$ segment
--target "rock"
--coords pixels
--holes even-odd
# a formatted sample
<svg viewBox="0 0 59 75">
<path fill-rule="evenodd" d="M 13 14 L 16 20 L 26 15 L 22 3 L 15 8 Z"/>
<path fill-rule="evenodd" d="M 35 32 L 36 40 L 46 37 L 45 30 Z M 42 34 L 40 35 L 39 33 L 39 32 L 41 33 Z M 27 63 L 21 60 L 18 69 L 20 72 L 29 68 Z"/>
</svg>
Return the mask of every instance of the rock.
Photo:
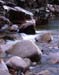
<svg viewBox="0 0 59 75">
<path fill-rule="evenodd" d="M 53 12 L 55 12 L 55 9 L 53 5 L 49 4 L 47 4 L 48 9 Z"/>
<path fill-rule="evenodd" d="M 35 43 L 29 40 L 22 40 L 17 42 L 10 48 L 9 46 L 10 50 L 9 48 L 6 52 L 10 54 L 22 57 L 27 57 L 31 59 L 33 61 L 39 61 L 42 53 L 40 49 L 39 49 Z"/>
<path fill-rule="evenodd" d="M 0 59 L 0 75 L 10 75 L 7 67 L 5 63 L 4 63 L 2 59 Z"/>
<path fill-rule="evenodd" d="M 14 9 L 9 9 L 8 14 L 10 15 L 8 17 L 13 24 L 17 24 L 19 28 L 19 32 L 21 33 L 34 34 L 35 34 L 35 19 L 33 18 L 33 14 L 31 12 L 27 11 L 20 7 L 16 7 L 18 6 L 14 7 Z"/>
<path fill-rule="evenodd" d="M 17 70 L 20 69 L 21 71 L 25 71 L 29 68 L 29 64 L 25 62 L 22 58 L 17 56 L 14 56 L 12 57 L 6 62 L 7 66 L 11 67 L 12 68 Z M 25 60 L 28 61 L 28 59 Z"/>
<path fill-rule="evenodd" d="M 43 11 L 41 10 L 37 13 L 40 13 L 38 14 L 42 16 L 37 17 L 36 22 L 36 26 L 38 27 L 40 25 L 44 25 L 48 24 L 49 15 L 50 14 L 46 12 L 46 14 L 43 9 Z M 36 14 L 36 13 L 35 12 L 35 14 Z"/>
<path fill-rule="evenodd" d="M 16 6 L 13 8 L 12 8 L 8 6 L 7 5 L 8 9 L 7 10 L 8 12 L 10 21 L 14 23 L 12 24 L 21 24 L 26 20 L 31 19 L 32 16 L 33 18 L 33 13 L 30 12 L 20 7 Z M 9 10 L 10 11 L 8 11 L 8 10 Z"/>
<path fill-rule="evenodd" d="M 27 75 L 35 75 L 35 74 L 29 71 L 28 71 L 24 74 Z"/>
<path fill-rule="evenodd" d="M 58 5 L 54 4 L 56 5 L 51 4 L 47 4 L 48 9 L 55 15 L 58 16 L 59 10 L 59 5 L 57 4 Z M 58 2 L 57 1 L 57 3 L 58 3 Z"/>
<path fill-rule="evenodd" d="M 41 2 L 41 0 L 37 0 L 39 1 L 36 1 L 39 7 L 39 9 L 36 9 L 34 14 L 35 14 L 36 17 L 37 15 L 36 19 L 36 23 L 37 27 L 39 25 L 44 25 L 48 24 L 49 19 L 50 15 L 49 12 L 45 11 L 48 9 L 45 10 L 45 9 L 47 5 L 46 3 L 45 5 L 46 1 L 46 0 L 43 1 L 45 2 Z"/>
<path fill-rule="evenodd" d="M 13 32 L 18 32 L 19 30 L 19 29 L 18 25 L 14 24 L 12 26 L 11 25 L 9 30 Z"/>
<path fill-rule="evenodd" d="M 39 67 L 33 69 L 36 69 L 33 71 L 34 75 L 58 75 L 59 73 L 59 68 L 58 64 L 54 65 L 50 64 L 44 64 L 42 65 L 40 66 L 39 64 Z"/>
<path fill-rule="evenodd" d="M 32 62 L 31 61 L 30 59 L 26 58 L 24 58 L 24 60 L 28 66 L 30 66 Z"/>
<path fill-rule="evenodd" d="M 57 46 L 59 49 L 59 42 L 58 40 Z"/>
<path fill-rule="evenodd" d="M 57 53 L 50 53 L 50 54 L 49 57 L 50 55 L 49 63 L 55 64 L 59 63 L 59 52 L 55 52 Z"/>
<path fill-rule="evenodd" d="M 37 62 L 33 62 L 32 65 L 32 66 L 36 66 L 37 64 Z M 31 67 L 30 66 L 30 68 L 31 68 Z"/>
<path fill-rule="evenodd" d="M 3 38 L 6 40 L 22 40 L 23 39 L 21 35 L 17 33 L 10 33 Z"/>
<path fill-rule="evenodd" d="M 16 8 L 13 9 L 8 7 L 8 9 L 7 9 L 9 16 L 8 17 L 13 24 L 20 24 L 24 21 L 25 15 L 23 12 L 20 12 L 15 9 Z M 10 11 L 8 11 L 8 10 L 9 10 Z"/>
<path fill-rule="evenodd" d="M 4 45 L 5 43 L 6 42 L 2 39 L 0 39 L 0 45 Z"/>
<path fill-rule="evenodd" d="M 59 5 L 54 5 L 55 10 L 56 14 L 59 13 Z"/>
<path fill-rule="evenodd" d="M 43 54 L 42 53 L 41 59 L 41 63 L 44 64 L 48 63 L 49 59 L 49 55 Z"/>
<path fill-rule="evenodd" d="M 19 31 L 19 33 L 23 33 L 30 34 L 35 34 L 36 32 L 35 31 L 35 27 L 33 25 L 29 25 L 31 26 L 27 26 L 26 28 L 21 28 Z"/>
<path fill-rule="evenodd" d="M 1 46 L 5 44 L 5 41 L 2 39 L 0 39 L 0 58 L 3 58 L 5 56 L 5 52 L 3 51 Z"/>
<path fill-rule="evenodd" d="M 5 4 L 5 1 L 1 0 L 0 1 L 0 2 L 2 5 Z"/>
<path fill-rule="evenodd" d="M 0 16 L 0 29 L 6 25 L 9 25 L 7 26 L 11 25 L 11 23 L 9 19 L 3 16 Z M 9 27 L 4 28 L 7 29 Z"/>
<path fill-rule="evenodd" d="M 40 36 L 39 35 L 34 39 L 38 42 L 41 42 L 50 43 L 53 39 L 52 35 L 50 34 L 52 33 L 45 33 Z"/>
<path fill-rule="evenodd" d="M 16 20 L 19 27 L 19 32 L 22 33 L 31 34 L 35 34 L 35 19 L 33 18 L 33 14 L 30 12 L 23 9 L 19 7 L 14 7 L 18 10 L 19 10 L 21 18 L 20 18 L 17 20 Z M 21 12 L 20 13 L 20 11 L 21 11 Z"/>
<path fill-rule="evenodd" d="M 35 30 L 35 19 L 30 18 L 29 20 L 25 20 L 25 22 L 21 24 L 22 25 L 18 28 L 20 29 L 19 32 L 29 34 L 35 34 L 36 33 Z"/>
<path fill-rule="evenodd" d="M 4 15 L 4 11 L 3 4 L 0 0 L 0 15 Z"/>
<path fill-rule="evenodd" d="M 6 34 L 2 32 L 0 32 L 0 39 L 3 39 L 4 38 Z"/>
<path fill-rule="evenodd" d="M 17 5 L 13 2 L 15 1 L 13 0 L 6 2 L 6 5 L 11 7 L 15 7 Z"/>
<path fill-rule="evenodd" d="M 4 38 L 2 37 L 6 36 L 6 32 L 8 32 L 8 28 L 10 27 L 11 23 L 9 19 L 3 16 L 0 16 L 0 38 Z"/>
<path fill-rule="evenodd" d="M 50 71 L 48 70 L 44 70 L 40 72 L 35 75 L 52 75 Z"/>
<path fill-rule="evenodd" d="M 46 63 L 51 64 L 55 64 L 59 63 L 59 52 L 55 52 L 57 53 L 49 53 L 48 55 L 44 54 L 41 56 L 41 63 L 45 63 L 46 65 Z"/>
<path fill-rule="evenodd" d="M 31 12 L 26 10 L 21 7 L 15 6 L 14 8 L 20 12 L 26 14 L 24 15 L 23 16 L 27 19 L 31 19 L 32 16 L 33 18 L 34 14 Z M 25 16 L 26 16 L 27 17 L 25 17 Z"/>
<path fill-rule="evenodd" d="M 2 53 L 5 52 L 13 47 L 13 45 L 14 45 L 19 41 L 7 41 L 5 44 L 0 46 L 0 51 L 1 49 Z"/>
</svg>

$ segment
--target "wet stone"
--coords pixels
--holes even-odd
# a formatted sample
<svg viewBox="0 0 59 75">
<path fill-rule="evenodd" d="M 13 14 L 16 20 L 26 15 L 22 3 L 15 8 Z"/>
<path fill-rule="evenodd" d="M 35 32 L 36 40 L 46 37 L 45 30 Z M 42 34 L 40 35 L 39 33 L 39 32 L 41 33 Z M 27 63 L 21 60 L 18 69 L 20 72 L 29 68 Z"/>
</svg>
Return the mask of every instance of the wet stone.
<svg viewBox="0 0 59 75">
<path fill-rule="evenodd" d="M 42 57 L 40 57 L 42 53 L 40 49 L 39 49 L 35 43 L 29 40 L 21 40 L 23 41 L 19 41 L 14 44 L 11 48 L 6 51 L 7 53 L 18 56 L 25 58 L 23 57 L 27 57 L 31 59 L 31 61 L 40 61 L 40 58 Z"/>
<path fill-rule="evenodd" d="M 29 69 L 30 64 L 28 64 L 28 58 L 26 61 L 20 57 L 16 56 L 11 57 L 7 62 L 6 61 L 7 66 L 11 68 L 12 70 L 12 68 L 16 70 L 16 71 L 21 70 L 19 71 L 24 72 Z M 27 63 L 26 64 L 26 62 L 27 62 Z"/>
<path fill-rule="evenodd" d="M 53 35 L 52 37 L 51 33 L 46 33 L 42 34 L 40 37 L 40 35 L 35 38 L 36 41 L 40 43 L 40 42 L 45 43 L 43 42 L 48 43 L 50 43 L 53 39 Z"/>
<path fill-rule="evenodd" d="M 0 59 L 0 75 L 10 75 L 7 67 L 3 60 Z"/>
</svg>

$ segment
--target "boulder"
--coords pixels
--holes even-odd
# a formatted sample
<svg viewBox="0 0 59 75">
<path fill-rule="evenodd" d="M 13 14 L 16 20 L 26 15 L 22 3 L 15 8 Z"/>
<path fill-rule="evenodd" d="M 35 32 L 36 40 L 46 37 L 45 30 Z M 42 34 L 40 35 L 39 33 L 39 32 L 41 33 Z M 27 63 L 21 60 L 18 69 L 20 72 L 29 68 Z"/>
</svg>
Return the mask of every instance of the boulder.
<svg viewBox="0 0 59 75">
<path fill-rule="evenodd" d="M 10 26 L 9 30 L 12 32 L 18 32 L 19 30 L 19 29 L 18 25 L 14 24 L 11 26 Z"/>
<path fill-rule="evenodd" d="M 3 4 L 0 0 L 0 15 L 4 15 L 4 11 Z"/>
<path fill-rule="evenodd" d="M 59 63 L 59 52 L 55 52 L 57 53 L 50 53 L 49 58 L 49 63 L 55 64 Z"/>
<path fill-rule="evenodd" d="M 13 55 L 19 56 L 25 58 L 26 57 L 30 58 L 32 61 L 39 61 L 42 53 L 41 50 L 37 47 L 37 45 L 33 42 L 29 40 L 22 40 L 17 42 L 11 47 L 11 44 L 9 48 L 6 48 L 8 50 L 6 52 Z M 7 46 L 7 45 L 6 45 Z M 11 48 L 10 47 L 11 47 Z"/>
<path fill-rule="evenodd" d="M 6 61 L 7 66 L 17 70 L 20 69 L 21 71 L 25 71 L 30 68 L 28 67 L 31 66 L 27 63 L 28 61 L 28 59 L 26 59 L 26 62 L 23 58 L 16 56 L 11 57 L 7 62 Z"/>
<path fill-rule="evenodd" d="M 50 43 L 53 39 L 52 35 L 50 34 L 52 33 L 45 33 L 40 36 L 39 34 L 35 39 L 37 42 L 41 42 L 44 43 L 42 42 L 46 43 Z"/>
<path fill-rule="evenodd" d="M 59 5 L 54 4 L 56 5 L 51 4 L 47 4 L 48 9 L 55 15 L 58 16 L 59 12 Z M 57 3 L 58 3 L 58 2 L 57 1 Z"/>
<path fill-rule="evenodd" d="M 15 7 L 16 5 L 14 2 L 14 0 L 11 0 L 9 3 L 9 1 L 5 3 L 6 5 L 11 7 Z"/>
<path fill-rule="evenodd" d="M 9 9 L 7 9 L 9 16 L 8 17 L 13 24 L 21 24 L 26 20 L 31 20 L 32 16 L 33 18 L 33 13 L 30 12 L 22 8 L 17 6 L 13 8 L 12 8 L 8 6 L 5 7 Z"/>
<path fill-rule="evenodd" d="M 52 12 L 55 12 L 55 9 L 53 5 L 49 4 L 47 4 L 48 9 Z"/>
<path fill-rule="evenodd" d="M 4 39 L 0 39 L 0 45 L 4 45 L 5 44 L 5 40 Z"/>
<path fill-rule="evenodd" d="M 0 32 L 0 39 L 2 39 L 7 35 L 4 33 L 2 32 L 4 31 Z"/>
<path fill-rule="evenodd" d="M 44 70 L 40 72 L 35 75 L 54 75 L 48 70 Z"/>
<path fill-rule="evenodd" d="M 28 26 L 24 28 L 21 28 L 19 31 L 19 33 L 23 33 L 30 34 L 35 34 L 36 32 L 35 31 L 35 27 L 32 25 Z"/>
<path fill-rule="evenodd" d="M 49 53 L 48 55 L 44 54 L 41 56 L 41 63 L 44 64 L 44 63 L 47 64 L 45 63 L 51 64 L 55 64 L 59 63 L 59 52 L 55 52 L 57 53 Z"/>
<path fill-rule="evenodd" d="M 32 62 L 31 61 L 30 59 L 26 58 L 24 58 L 24 60 L 28 66 L 30 66 Z"/>
<path fill-rule="evenodd" d="M 11 24 L 11 23 L 9 19 L 3 16 L 0 16 L 0 38 L 2 38 L 6 35 L 6 31 L 7 33 L 9 28 Z"/>
<path fill-rule="evenodd" d="M 5 1 L 1 0 L 0 0 L 0 4 L 4 5 L 5 3 Z"/>
<path fill-rule="evenodd" d="M 0 75 L 10 75 L 8 69 L 6 65 L 2 59 L 0 59 Z"/>
<path fill-rule="evenodd" d="M 9 8 L 8 14 L 10 15 L 8 17 L 13 24 L 17 24 L 19 27 L 19 32 L 21 33 L 34 34 L 35 34 L 35 25 L 34 27 L 35 23 L 35 19 L 33 18 L 33 14 L 32 13 L 28 11 L 23 9 L 24 8 L 18 7 L 16 5 L 16 8 L 15 6 L 13 10 L 13 8 Z"/>
<path fill-rule="evenodd" d="M 35 34 L 36 33 L 35 30 L 35 18 L 34 20 L 33 16 L 29 16 L 27 15 L 26 14 L 25 19 L 20 26 L 20 24 L 18 24 L 19 26 L 19 32 L 22 33 L 31 34 Z"/>
</svg>

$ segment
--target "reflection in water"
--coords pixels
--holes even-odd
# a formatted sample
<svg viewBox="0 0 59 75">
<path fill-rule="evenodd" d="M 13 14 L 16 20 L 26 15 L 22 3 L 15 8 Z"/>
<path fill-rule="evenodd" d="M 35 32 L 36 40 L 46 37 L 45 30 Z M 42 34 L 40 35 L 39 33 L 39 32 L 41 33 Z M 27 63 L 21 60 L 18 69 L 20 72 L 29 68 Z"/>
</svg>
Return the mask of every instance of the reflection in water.
<svg viewBox="0 0 59 75">
<path fill-rule="evenodd" d="M 49 20 L 49 23 L 45 25 L 41 25 L 37 26 L 37 30 L 38 29 L 42 30 L 40 29 L 47 30 L 59 29 L 59 18 L 54 18 L 56 19 Z"/>
</svg>

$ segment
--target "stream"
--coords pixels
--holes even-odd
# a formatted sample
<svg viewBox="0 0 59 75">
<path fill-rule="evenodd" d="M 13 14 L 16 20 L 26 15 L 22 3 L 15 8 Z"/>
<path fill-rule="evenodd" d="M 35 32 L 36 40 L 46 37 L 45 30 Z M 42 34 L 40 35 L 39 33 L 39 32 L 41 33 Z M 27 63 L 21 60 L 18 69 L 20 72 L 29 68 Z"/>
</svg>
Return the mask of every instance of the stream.
<svg viewBox="0 0 59 75">
<path fill-rule="evenodd" d="M 39 28 L 37 29 L 38 31 L 37 32 L 38 34 L 42 34 L 48 32 L 50 32 L 51 33 L 53 37 L 53 41 L 52 42 L 48 44 L 44 43 L 37 43 L 38 47 L 42 49 L 43 50 L 43 54 L 41 60 L 42 60 L 41 64 L 39 64 L 33 67 L 32 71 L 34 71 L 32 72 L 36 74 L 34 75 L 59 75 L 59 48 L 57 46 L 59 39 L 59 18 L 55 18 L 57 19 L 52 20 L 46 25 L 39 25 Z M 54 63 L 57 61 L 58 61 L 58 63 Z M 52 64 L 51 62 L 52 60 Z M 56 59 L 56 60 L 55 61 L 55 59 Z M 40 74 L 41 73 L 43 74 Z"/>
</svg>

